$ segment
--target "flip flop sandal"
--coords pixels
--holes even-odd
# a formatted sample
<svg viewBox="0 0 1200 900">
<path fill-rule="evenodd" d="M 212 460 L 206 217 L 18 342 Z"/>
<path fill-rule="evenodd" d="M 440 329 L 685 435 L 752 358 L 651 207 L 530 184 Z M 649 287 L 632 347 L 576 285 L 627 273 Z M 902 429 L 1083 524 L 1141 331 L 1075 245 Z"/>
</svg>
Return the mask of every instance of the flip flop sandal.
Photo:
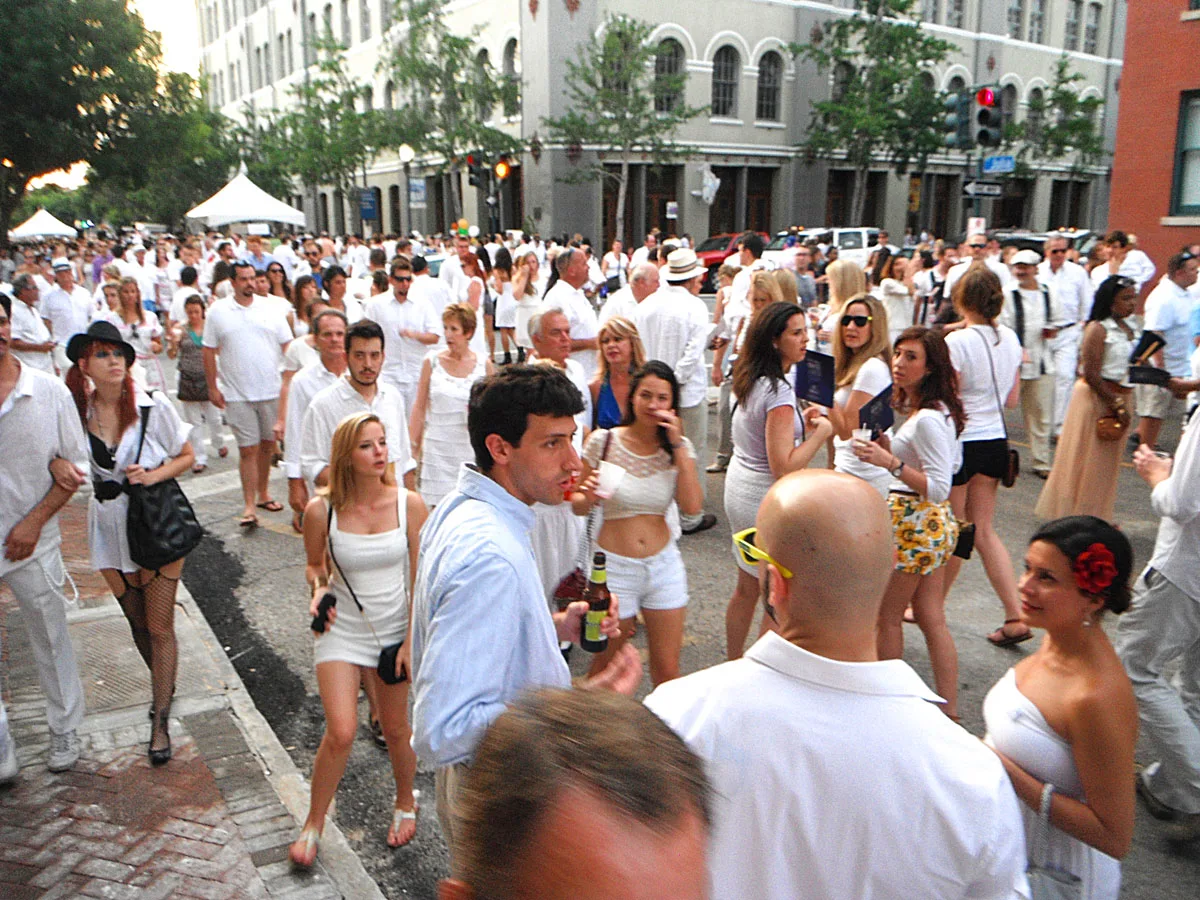
<svg viewBox="0 0 1200 900">
<path fill-rule="evenodd" d="M 238 523 L 239 527 L 249 529 L 257 527 L 259 523 L 257 517 L 253 515 L 248 515 L 241 518 Z"/>
<path fill-rule="evenodd" d="M 257 508 L 272 512 L 282 511 L 284 507 L 278 500 L 270 500 L 268 501 L 260 502 L 256 504 Z"/>
<path fill-rule="evenodd" d="M 388 835 L 388 838 L 399 829 L 404 822 L 412 820 L 415 824 L 420 806 L 419 803 L 420 791 L 414 789 L 413 794 L 414 801 L 412 810 L 407 811 L 399 809 L 394 809 L 393 816 Z M 404 846 L 411 842 L 416 833 L 414 828 L 413 835 L 403 842 L 394 844 L 387 839 L 388 846 L 394 849 Z"/>
<path fill-rule="evenodd" d="M 988 641 L 995 646 L 1000 647 L 1007 647 L 1017 645 L 1033 638 L 1033 632 L 1027 628 L 1025 632 L 1014 636 L 1005 632 L 1005 626 L 1015 623 L 1019 623 L 1021 619 L 1006 619 L 1002 626 L 986 637 Z M 999 639 L 995 636 L 999 634 Z"/>
</svg>

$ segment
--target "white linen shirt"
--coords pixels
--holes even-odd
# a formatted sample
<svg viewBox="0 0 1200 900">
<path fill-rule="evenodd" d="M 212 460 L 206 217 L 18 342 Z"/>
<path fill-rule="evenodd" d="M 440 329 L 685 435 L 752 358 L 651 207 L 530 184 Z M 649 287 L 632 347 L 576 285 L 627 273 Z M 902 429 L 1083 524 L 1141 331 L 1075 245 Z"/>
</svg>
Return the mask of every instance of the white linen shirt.
<svg viewBox="0 0 1200 900">
<path fill-rule="evenodd" d="M 1089 318 L 1093 302 L 1094 288 L 1085 268 L 1068 260 L 1064 261 L 1056 273 L 1052 269 L 1048 259 L 1038 265 L 1038 279 L 1049 286 L 1061 307 L 1065 323 L 1083 323 Z"/>
<path fill-rule="evenodd" d="M 368 403 L 351 384 L 347 374 L 314 395 L 303 417 L 300 448 L 302 473 L 311 483 L 329 463 L 333 435 L 339 423 L 347 416 L 362 412 L 372 412 L 379 417 L 384 427 L 388 448 L 388 458 L 395 466 L 398 477 L 417 467 L 411 451 L 404 400 L 398 389 L 383 381 L 376 381 L 376 392 L 372 402 Z"/>
<path fill-rule="evenodd" d="M 51 340 L 50 331 L 38 310 L 31 307 L 20 299 L 14 298 L 12 304 L 11 327 L 11 337 L 30 343 L 45 343 Z M 14 357 L 23 363 L 53 375 L 55 371 L 52 355 L 49 351 L 12 350 Z"/>
<path fill-rule="evenodd" d="M 412 338 L 401 336 L 402 330 L 432 333 L 441 337 L 443 331 L 440 316 L 426 298 L 409 296 L 404 302 L 398 301 L 392 291 L 372 298 L 367 304 L 365 317 L 379 324 L 385 335 L 385 356 L 381 376 L 398 385 L 415 384 L 419 379 L 423 360 L 432 347 Z"/>
<path fill-rule="evenodd" d="M 713 787 L 713 826 L 708 855 L 712 897 L 746 900 L 876 900 L 1029 897 L 1024 830 L 1017 797 L 999 759 L 977 739 L 949 720 L 936 705 L 940 701 L 903 660 L 844 663 L 810 653 L 769 632 L 742 658 L 660 685 L 644 702 L 703 759 Z"/>
<path fill-rule="evenodd" d="M 409 289 L 409 300 L 415 300 L 422 299 L 428 301 L 438 318 L 439 323 L 445 307 L 456 301 L 452 296 L 445 283 L 428 275 L 426 270 L 426 273 L 414 276 Z"/>
<path fill-rule="evenodd" d="M 60 346 L 65 347 L 72 336 L 86 331 L 92 321 L 96 318 L 99 307 L 88 291 L 77 284 L 70 293 L 56 286 L 41 299 L 41 316 L 49 321 L 54 341 Z"/>
<path fill-rule="evenodd" d="M 226 401 L 251 402 L 278 399 L 282 386 L 279 365 L 285 347 L 294 338 L 286 320 L 269 298 L 254 296 L 250 304 L 244 305 L 231 298 L 213 303 L 207 313 L 203 337 L 203 347 L 217 350 L 221 389 Z"/>
<path fill-rule="evenodd" d="M 1144 329 L 1159 332 L 1167 342 L 1162 351 L 1163 366 L 1173 377 L 1190 378 L 1190 356 L 1195 346 L 1191 335 L 1190 318 L 1193 303 L 1190 293 L 1165 276 L 1148 296 L 1145 305 Z"/>
<path fill-rule="evenodd" d="M 423 528 L 415 582 L 410 633 L 413 683 L 413 748 L 421 762 L 436 767 L 470 761 L 487 727 L 527 689 L 571 687 L 570 672 L 559 648 L 555 627 L 547 606 L 531 544 L 535 512 L 472 466 L 462 466 L 457 487 L 437 504 Z"/>
<path fill-rule="evenodd" d="M 1193 412 L 1176 452 L 1170 476 L 1155 487 L 1151 494 L 1151 506 L 1155 514 L 1162 517 L 1152 557 L 1148 565 L 1191 598 L 1200 603 L 1200 414 Z"/>
<path fill-rule="evenodd" d="M 633 320 L 639 305 L 630 288 L 627 284 L 608 296 L 599 314 L 598 321 L 601 326 L 610 319 L 618 316 Z"/>
<path fill-rule="evenodd" d="M 65 458 L 85 472 L 88 467 L 88 454 L 82 425 L 73 398 L 64 384 L 54 376 L 20 363 L 20 372 L 14 386 L 0 408 L 0 517 L 0 543 L 5 542 L 12 529 L 42 500 L 54 484 L 48 465 L 56 457 Z M 31 559 L 60 546 L 61 538 L 57 514 L 43 526 Z M 8 560 L 0 551 L 0 577 L 28 562 Z"/>
<path fill-rule="evenodd" d="M 666 284 L 637 305 L 634 320 L 645 348 L 647 358 L 660 360 L 673 368 L 680 390 L 680 408 L 692 408 L 705 400 L 707 385 L 704 354 L 709 336 L 714 329 L 705 303 L 682 286 Z"/>
<path fill-rule="evenodd" d="M 947 273 L 945 281 L 944 296 L 950 297 L 957 282 L 975 261 L 972 257 L 951 267 Z M 1006 295 L 1014 276 L 1003 263 L 989 257 L 984 263 L 999 279 L 1002 287 L 1005 291 Z"/>
<path fill-rule="evenodd" d="M 1054 374 L 1053 356 L 1051 346 L 1043 335 L 1043 329 L 1058 327 L 1063 320 L 1063 313 L 1053 291 L 1045 288 L 1048 294 L 1043 294 L 1041 285 L 1036 289 L 1020 289 L 1015 281 L 1005 290 L 1005 301 L 998 321 L 1013 330 L 1022 345 L 1023 351 L 1020 377 L 1024 380 L 1032 380 L 1047 374 Z M 1017 332 L 1016 291 L 1021 292 L 1021 306 L 1023 315 L 1024 335 Z M 1046 317 L 1047 295 L 1049 300 L 1050 318 Z"/>
<path fill-rule="evenodd" d="M 337 382 L 341 376 L 329 371 L 317 356 L 316 361 L 301 368 L 293 377 L 289 384 L 284 451 L 286 474 L 289 479 L 302 479 L 304 474 L 301 461 L 302 431 L 306 412 L 313 398 L 322 390 Z"/>
<path fill-rule="evenodd" d="M 595 339 L 599 330 L 599 321 L 593 308 L 583 291 L 560 279 L 551 289 L 547 291 L 540 304 L 539 311 L 543 313 L 553 309 L 561 310 L 568 319 L 571 340 Z M 570 357 L 580 364 L 589 381 L 596 373 L 599 367 L 597 349 L 586 349 L 571 352 Z"/>
</svg>

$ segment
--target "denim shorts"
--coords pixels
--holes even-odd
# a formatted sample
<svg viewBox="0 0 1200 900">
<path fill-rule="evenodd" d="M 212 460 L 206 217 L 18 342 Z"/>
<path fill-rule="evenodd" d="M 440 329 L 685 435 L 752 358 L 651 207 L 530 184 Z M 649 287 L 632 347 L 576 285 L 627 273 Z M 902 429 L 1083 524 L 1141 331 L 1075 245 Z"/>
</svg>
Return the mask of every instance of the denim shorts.
<svg viewBox="0 0 1200 900">
<path fill-rule="evenodd" d="M 634 618 L 640 609 L 657 610 L 678 609 L 688 604 L 686 573 L 677 542 L 671 540 L 662 550 L 652 556 L 644 558 L 624 557 L 606 550 L 608 587 L 618 598 L 620 619 Z"/>
</svg>

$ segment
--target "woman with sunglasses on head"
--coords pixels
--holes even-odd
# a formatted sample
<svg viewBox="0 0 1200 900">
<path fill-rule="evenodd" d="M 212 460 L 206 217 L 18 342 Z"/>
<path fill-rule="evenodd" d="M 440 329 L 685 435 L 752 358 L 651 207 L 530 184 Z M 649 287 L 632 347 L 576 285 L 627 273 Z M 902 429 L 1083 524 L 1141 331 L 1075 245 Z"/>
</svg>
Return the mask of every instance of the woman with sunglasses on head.
<svg viewBox="0 0 1200 900">
<path fill-rule="evenodd" d="M 1129 850 L 1134 829 L 1135 797 L 1134 767 L 1139 715 L 1130 680 L 1101 623 L 1106 611 L 1118 614 L 1129 608 L 1133 552 L 1129 541 L 1118 529 L 1093 516 L 1075 516 L 1046 523 L 1034 535 L 1025 556 L 1025 572 L 1020 583 L 1022 621 L 1047 633 L 1037 650 L 1011 668 L 989 692 L 983 704 L 987 744 L 1000 756 L 1022 805 L 1031 862 L 1071 874 L 1082 880 L 1079 896 L 1089 900 L 1116 900 L 1120 889 L 1120 860 Z M 1048 811 L 1049 827 L 1046 835 L 1037 819 L 1042 808 Z"/>
<path fill-rule="evenodd" d="M 961 456 L 957 438 L 967 420 L 958 393 L 958 382 L 944 338 L 924 326 L 914 326 L 900 333 L 892 356 L 893 406 L 907 417 L 890 438 L 885 435 L 873 441 L 853 441 L 853 451 L 858 460 L 885 473 L 889 479 L 887 498 L 892 517 L 897 561 L 880 609 L 878 628 L 878 651 L 880 659 L 900 659 L 903 652 L 902 618 L 909 604 L 926 640 L 937 691 L 946 702 L 943 712 L 957 721 L 957 653 L 944 613 L 943 568 L 955 547 L 960 529 L 949 504 L 952 477 Z"/>
<path fill-rule="evenodd" d="M 370 680 L 397 788 L 386 843 L 393 848 L 408 844 L 415 835 L 419 793 L 412 788 L 418 762 L 410 745 L 411 729 L 408 720 L 408 634 L 419 534 L 428 513 L 419 496 L 397 484 L 389 468 L 387 440 L 380 418 L 365 411 L 344 418 L 332 436 L 328 483 L 309 503 L 304 516 L 304 544 L 307 558 L 306 579 L 312 592 L 308 615 L 319 620 L 322 600 L 329 593 L 335 598 L 322 631 L 315 632 L 314 665 L 326 722 L 325 731 L 314 762 L 309 811 L 300 835 L 288 850 L 291 861 L 303 869 L 314 865 L 326 816 L 344 771 L 357 731 L 360 680 Z M 402 644 L 395 656 L 395 683 L 385 682 L 377 672 L 382 649 Z"/>
<path fill-rule="evenodd" d="M 123 339 L 135 349 L 137 368 L 134 375 L 141 375 L 147 390 L 167 391 L 167 387 L 164 373 L 158 359 L 163 350 L 163 330 L 157 316 L 143 306 L 140 287 L 136 278 L 123 277 L 118 290 L 118 310 L 107 317 L 118 329 Z"/>
<path fill-rule="evenodd" d="M 724 501 L 726 517 L 735 535 L 754 525 L 760 503 L 775 480 L 792 471 L 805 468 L 832 433 L 832 424 L 819 408 L 813 406 L 800 415 L 789 373 L 804 358 L 807 344 L 807 322 L 803 310 L 794 304 L 775 302 L 754 314 L 745 327 L 745 339 L 734 367 L 732 390 L 736 403 L 732 423 L 734 451 L 725 479 Z M 759 596 L 758 566 L 747 562 L 735 549 L 739 577 L 726 611 L 727 659 L 740 658 L 753 620 Z M 764 620 L 764 630 L 770 625 Z"/>
<path fill-rule="evenodd" d="M 867 480 L 886 498 L 889 489 L 890 477 L 886 471 L 864 462 L 856 455 L 852 446 L 852 432 L 859 427 L 859 413 L 863 406 L 887 388 L 893 381 L 887 360 L 890 352 L 888 314 L 879 300 L 866 293 L 849 298 L 833 330 L 833 353 L 835 364 L 835 388 L 834 403 L 827 413 L 833 427 L 834 470 Z"/>
<path fill-rule="evenodd" d="M 583 449 L 579 488 L 570 496 L 575 515 L 586 516 L 599 504 L 604 518 L 596 538 L 596 548 L 606 553 L 608 585 L 621 602 L 621 637 L 609 640 L 608 648 L 594 657 L 591 673 L 599 673 L 635 632 L 639 609 L 646 628 L 652 685 L 679 677 L 679 660 L 688 598 L 686 576 L 680 552 L 666 517 L 673 501 L 684 515 L 696 515 L 703 503 L 694 448 L 682 432 L 678 414 L 679 388 L 671 367 L 654 359 L 638 368 L 631 378 L 628 410 L 618 427 L 593 430 Z M 612 495 L 604 498 L 597 494 L 598 472 L 605 461 L 625 470 Z M 604 327 L 625 319 L 613 318 Z"/>
<path fill-rule="evenodd" d="M 997 322 L 1004 300 L 1000 278 L 983 263 L 973 262 L 953 287 L 952 300 L 964 326 L 947 334 L 945 339 L 959 380 L 960 397 L 968 420 L 959 438 L 962 443 L 962 466 L 954 476 L 950 499 L 957 521 L 975 524 L 975 548 L 979 551 L 988 579 L 1006 611 L 1004 623 L 987 637 L 996 646 L 1010 646 L 1030 639 L 1033 633 L 1021 622 L 1015 575 L 1007 549 L 996 532 L 993 522 L 999 484 L 1007 469 L 1008 444 L 1004 410 L 1018 405 L 1022 348 L 1014 331 Z M 953 556 L 946 567 L 944 592 L 948 594 L 961 567 L 962 559 Z"/>
<path fill-rule="evenodd" d="M 1124 276 L 1112 276 L 1104 280 L 1096 292 L 1080 349 L 1080 373 L 1072 392 L 1052 469 L 1035 507 L 1035 515 L 1045 520 L 1070 515 L 1094 515 L 1106 520 L 1112 519 L 1117 487 L 1118 470 L 1131 415 L 1128 403 L 1132 390 L 1128 375 L 1130 353 L 1138 338 L 1138 331 L 1131 323 L 1138 296 L 1135 280 Z M 1121 429 L 1112 439 L 1102 440 L 1097 433 L 1097 421 L 1110 416 Z"/>
<path fill-rule="evenodd" d="M 129 504 L 128 485 L 152 485 L 185 473 L 194 462 L 189 425 L 183 423 L 165 391 L 148 395 L 136 385 L 131 375 L 136 350 L 109 321 L 96 321 L 83 333 L 73 336 L 65 351 L 73 364 L 63 379 L 71 392 L 88 437 L 93 491 L 87 514 L 91 563 L 115 596 L 130 626 L 135 646 L 150 672 L 152 689 L 149 759 L 154 766 L 164 764 L 172 757 L 168 726 L 176 679 L 177 651 L 174 623 L 175 596 L 185 559 L 174 560 L 154 572 L 141 567 L 131 558 L 126 530 Z"/>
<path fill-rule="evenodd" d="M 627 318 L 615 316 L 605 321 L 598 332 L 599 350 L 599 366 L 597 374 L 590 383 L 593 414 L 593 428 L 610 429 L 622 424 L 629 411 L 633 375 L 646 363 L 645 349 L 635 324 Z"/>
</svg>

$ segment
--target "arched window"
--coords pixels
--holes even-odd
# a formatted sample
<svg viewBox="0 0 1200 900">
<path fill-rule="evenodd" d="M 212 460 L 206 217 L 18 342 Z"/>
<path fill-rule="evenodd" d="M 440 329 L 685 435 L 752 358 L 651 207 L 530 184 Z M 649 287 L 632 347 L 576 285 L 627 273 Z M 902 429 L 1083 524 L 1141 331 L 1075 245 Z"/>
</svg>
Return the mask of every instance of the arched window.
<svg viewBox="0 0 1200 900">
<path fill-rule="evenodd" d="M 1035 88 L 1030 91 L 1027 107 L 1027 133 L 1034 138 L 1040 136 L 1045 114 L 1045 106 L 1044 93 L 1041 88 Z"/>
<path fill-rule="evenodd" d="M 478 78 L 482 81 L 487 75 L 490 64 L 489 55 L 487 49 L 483 49 L 478 52 L 475 60 L 476 72 Z M 480 119 L 485 121 L 491 118 L 492 114 L 491 108 L 485 103 L 481 102 L 478 106 L 477 112 Z"/>
<path fill-rule="evenodd" d="M 1015 120 L 1018 102 L 1018 92 L 1014 84 L 1008 84 L 1002 88 L 1001 92 L 1002 106 L 1002 129 L 1006 131 L 1014 124 Z"/>
<path fill-rule="evenodd" d="M 922 88 L 931 93 L 936 92 L 934 75 L 928 71 L 922 73 L 917 77 Z"/>
<path fill-rule="evenodd" d="M 965 86 L 965 80 L 960 76 L 956 75 L 947 83 L 947 93 L 955 93 L 962 90 Z"/>
<path fill-rule="evenodd" d="M 656 54 L 655 65 L 655 108 L 657 112 L 671 112 L 682 102 L 682 93 L 677 84 L 677 76 L 682 75 L 684 68 L 684 50 L 678 41 L 668 38 L 659 43 Z"/>
<path fill-rule="evenodd" d="M 363 102 L 364 112 L 369 112 L 373 110 L 373 88 L 370 86 L 366 86 L 363 91 Z"/>
<path fill-rule="evenodd" d="M 503 56 L 503 75 L 508 85 L 510 93 L 505 97 L 504 108 L 504 115 L 510 117 L 518 115 L 520 111 L 520 86 L 518 42 L 516 38 L 510 38 L 505 45 Z"/>
<path fill-rule="evenodd" d="M 393 110 L 395 107 L 395 85 L 393 81 L 389 80 L 385 86 L 384 99 L 384 110 Z"/>
<path fill-rule="evenodd" d="M 386 32 L 392 23 L 393 9 L 395 4 L 395 0 L 380 0 L 380 27 L 381 33 Z"/>
<path fill-rule="evenodd" d="M 737 97 L 739 84 L 740 56 L 736 49 L 729 45 L 723 45 L 714 55 L 712 82 L 711 114 L 716 117 L 737 117 Z"/>
<path fill-rule="evenodd" d="M 831 99 L 834 103 L 842 101 L 845 97 L 849 86 L 855 76 L 855 69 L 850 63 L 842 61 L 833 68 L 833 77 L 831 89 Z"/>
<path fill-rule="evenodd" d="M 778 121 L 780 117 L 780 102 L 783 68 L 781 55 L 774 51 L 769 51 L 762 56 L 759 63 L 756 103 L 756 121 Z"/>
</svg>

